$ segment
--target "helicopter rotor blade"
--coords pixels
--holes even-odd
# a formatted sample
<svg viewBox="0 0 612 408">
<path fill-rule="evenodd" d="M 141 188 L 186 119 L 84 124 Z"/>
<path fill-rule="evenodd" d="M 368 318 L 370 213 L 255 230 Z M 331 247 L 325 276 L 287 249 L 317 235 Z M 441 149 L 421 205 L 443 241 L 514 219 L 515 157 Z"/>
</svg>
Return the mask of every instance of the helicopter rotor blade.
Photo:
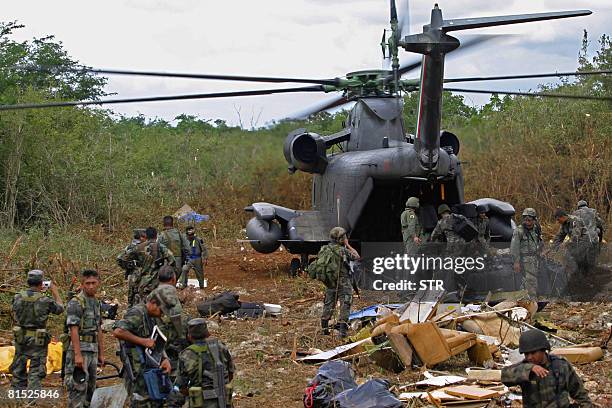
<svg viewBox="0 0 612 408">
<path fill-rule="evenodd" d="M 349 98 L 341 94 L 340 94 L 330 98 L 320 101 L 308 107 L 283 119 L 290 120 L 304 120 L 312 115 L 332 108 L 337 107 L 350 102 Z"/>
<path fill-rule="evenodd" d="M 288 88 L 274 89 L 247 91 L 235 91 L 215 93 L 193 94 L 130 98 L 122 98 L 101 100 L 83 101 L 48 102 L 49 103 L 30 104 L 0 105 L 0 111 L 26 109 L 46 108 L 76 106 L 118 104 L 140 102 L 149 102 L 179 100 L 185 100 L 206 99 L 230 97 L 266 95 L 285 93 L 310 92 L 325 92 L 323 86 L 308 86 L 310 87 Z"/>
<path fill-rule="evenodd" d="M 61 71 L 86 72 L 97 74 L 115 75 L 161 77 L 195 79 L 221 80 L 251 82 L 278 83 L 302 83 L 326 85 L 334 85 L 337 83 L 336 79 L 320 79 L 298 78 L 272 77 L 246 76 L 213 74 L 185 73 L 148 71 L 127 70 L 113 69 L 99 69 L 86 67 L 74 68 L 66 68 L 62 67 Z M 27 66 L 23 65 L 10 67 L 16 69 L 21 69 L 33 71 L 48 72 L 53 72 L 58 67 L 32 66 Z"/>
<path fill-rule="evenodd" d="M 511 75 L 505 76 L 474 77 L 456 78 L 445 79 L 444 83 L 471 82 L 497 80 L 525 79 L 534 78 L 556 77 L 571 76 L 582 76 L 606 74 L 612 74 L 612 70 L 601 70 L 599 71 L 568 72 L 547 73 L 537 74 Z"/>
<path fill-rule="evenodd" d="M 445 86 L 444 90 L 447 91 L 461 93 L 471 93 L 492 94 L 515 95 L 521 96 L 540 97 L 557 98 L 574 99 L 593 100 L 612 101 L 612 96 L 594 96 L 582 95 L 562 94 L 535 92 L 506 91 L 500 90 L 485 90 L 473 89 L 451 88 L 446 88 Z"/>
<path fill-rule="evenodd" d="M 409 35 L 410 31 L 410 12 L 409 7 L 410 5 L 409 0 L 398 0 L 399 5 L 398 8 L 400 11 L 398 23 L 399 35 L 401 39 L 404 36 Z"/>
</svg>

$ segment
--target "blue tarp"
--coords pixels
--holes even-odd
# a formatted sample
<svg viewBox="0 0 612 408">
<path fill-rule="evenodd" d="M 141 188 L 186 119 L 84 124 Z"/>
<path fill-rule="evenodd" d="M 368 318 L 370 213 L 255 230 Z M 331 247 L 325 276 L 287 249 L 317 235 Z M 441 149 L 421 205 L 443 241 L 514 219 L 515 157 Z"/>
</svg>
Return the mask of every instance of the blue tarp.
<svg viewBox="0 0 612 408">
<path fill-rule="evenodd" d="M 179 220 L 187 222 L 192 222 L 199 223 L 205 221 L 209 221 L 210 217 L 211 216 L 207 215 L 199 214 L 194 211 L 183 215 L 179 217 Z"/>
<path fill-rule="evenodd" d="M 369 317 L 376 317 L 379 315 L 378 310 L 380 306 L 383 306 L 390 309 L 396 309 L 402 306 L 404 304 L 389 304 L 381 305 L 380 304 L 376 305 L 370 306 L 359 311 L 354 312 L 349 315 L 349 321 Z"/>
</svg>

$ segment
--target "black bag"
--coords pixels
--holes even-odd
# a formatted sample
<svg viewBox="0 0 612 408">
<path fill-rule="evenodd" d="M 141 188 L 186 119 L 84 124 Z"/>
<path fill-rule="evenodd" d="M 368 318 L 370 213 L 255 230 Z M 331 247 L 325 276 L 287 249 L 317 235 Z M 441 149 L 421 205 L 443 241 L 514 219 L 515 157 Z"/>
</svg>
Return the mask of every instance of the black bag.
<svg viewBox="0 0 612 408">
<path fill-rule="evenodd" d="M 325 362 L 319 369 L 316 376 L 310 381 L 305 391 L 304 400 L 304 407 L 309 408 L 330 408 L 334 407 L 334 397 L 344 391 L 357 387 L 354 377 L 354 373 L 351 367 L 350 363 L 338 360 Z"/>
<path fill-rule="evenodd" d="M 240 302 L 241 306 L 239 309 L 234 312 L 235 316 L 239 318 L 258 318 L 263 316 L 265 309 L 263 305 L 258 303 Z"/>
<path fill-rule="evenodd" d="M 237 310 L 242 306 L 238 300 L 240 296 L 234 292 L 227 291 L 223 293 L 206 300 L 197 305 L 197 309 L 202 317 L 208 317 L 218 313 L 222 315 L 228 314 Z"/>
<path fill-rule="evenodd" d="M 340 408 L 401 408 L 403 405 L 401 401 L 394 396 L 389 390 L 389 384 L 386 380 L 380 379 L 372 379 L 355 388 L 342 392 L 334 398 L 335 407 Z"/>
<path fill-rule="evenodd" d="M 460 217 L 453 215 L 454 220 L 453 221 L 453 231 L 459 235 L 467 242 L 471 241 L 478 236 L 478 230 L 471 221 L 464 217 Z"/>
</svg>

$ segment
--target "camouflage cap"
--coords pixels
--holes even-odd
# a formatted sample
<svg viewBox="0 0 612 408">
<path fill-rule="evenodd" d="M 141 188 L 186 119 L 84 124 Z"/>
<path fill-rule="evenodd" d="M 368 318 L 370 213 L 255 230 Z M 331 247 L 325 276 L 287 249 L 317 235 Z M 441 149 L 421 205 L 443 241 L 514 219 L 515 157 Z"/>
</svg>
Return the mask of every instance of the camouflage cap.
<svg viewBox="0 0 612 408">
<path fill-rule="evenodd" d="M 531 208 L 525 208 L 522 213 L 523 218 L 524 217 L 529 216 L 527 217 L 537 218 L 537 213 L 535 209 Z"/>
<path fill-rule="evenodd" d="M 579 200 L 577 204 L 577 208 L 587 207 L 588 205 L 588 203 L 584 200 Z"/>
<path fill-rule="evenodd" d="M 188 332 L 192 337 L 197 338 L 204 338 L 208 336 L 209 332 L 208 333 L 207 323 L 206 319 L 202 318 L 195 318 L 188 321 Z"/>
<path fill-rule="evenodd" d="M 42 270 L 36 269 L 32 269 L 34 270 L 30 270 L 27 275 L 27 279 L 31 281 L 37 281 L 42 282 L 43 280 L 44 273 Z"/>
<path fill-rule="evenodd" d="M 441 215 L 446 212 L 451 213 L 450 207 L 447 204 L 443 204 L 439 206 L 437 211 L 438 215 Z"/>
<path fill-rule="evenodd" d="M 164 315 L 171 317 L 179 315 L 182 313 L 182 306 L 179 299 L 177 293 L 176 288 L 171 285 L 165 284 L 160 284 L 157 288 L 153 290 L 147 299 L 148 300 L 154 297 L 160 300 L 160 307 Z"/>
<path fill-rule="evenodd" d="M 340 227 L 335 227 L 330 230 L 330 239 L 334 241 L 341 241 L 341 240 L 345 235 L 346 237 L 346 231 L 344 228 Z"/>
</svg>

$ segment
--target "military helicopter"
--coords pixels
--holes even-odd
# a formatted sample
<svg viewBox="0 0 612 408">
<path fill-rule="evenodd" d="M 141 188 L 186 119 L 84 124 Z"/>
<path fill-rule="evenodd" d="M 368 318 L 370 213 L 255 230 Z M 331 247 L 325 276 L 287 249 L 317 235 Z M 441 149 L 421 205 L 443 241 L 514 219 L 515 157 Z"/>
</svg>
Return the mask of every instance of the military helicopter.
<svg viewBox="0 0 612 408">
<path fill-rule="evenodd" d="M 288 135 L 284 144 L 284 154 L 291 173 L 301 171 L 312 174 L 312 210 L 297 210 L 270 203 L 258 202 L 247 206 L 245 210 L 255 215 L 246 225 L 247 241 L 259 252 L 272 253 L 282 245 L 292 254 L 301 255 L 290 263 L 292 272 L 305 268 L 311 255 L 329 240 L 328 233 L 333 226 L 342 226 L 349 232 L 350 240 L 356 243 L 401 241 L 399 219 L 407 197 L 416 196 L 421 200 L 421 215 L 425 230 L 432 231 L 437 220 L 435 208 L 442 203 L 450 204 L 455 211 L 474 216 L 476 204 L 484 206 L 491 222 L 491 232 L 493 241 L 509 242 L 512 234 L 514 209 L 511 204 L 490 198 L 464 203 L 464 180 L 461 162 L 459 158 L 460 140 L 455 134 L 441 129 L 442 91 L 519 95 L 541 97 L 612 100 L 608 97 L 449 88 L 444 84 L 476 81 L 605 74 L 611 71 L 575 72 L 444 79 L 444 56 L 460 47 L 460 41 L 447 33 L 454 31 L 590 15 L 591 11 L 585 10 L 445 20 L 437 3 L 432 10 L 430 21 L 419 34 L 407 34 L 406 25 L 399 23 L 395 0 L 390 0 L 390 35 L 384 32 L 381 44 L 384 56 L 392 61 L 390 69 L 352 72 L 341 78 L 322 79 L 265 77 L 77 68 L 94 73 L 112 75 L 127 75 L 276 83 L 303 83 L 312 85 L 300 87 L 214 93 L 82 101 L 54 102 L 40 104 L 0 105 L 0 110 L 216 98 L 303 92 L 338 92 L 338 96 L 303 111 L 287 119 L 304 119 L 312 114 L 354 101 L 343 129 L 335 134 L 322 136 L 299 128 Z M 402 92 L 420 92 L 415 135 L 407 133 L 402 120 Z M 423 55 L 420 62 L 399 65 L 399 48 Z M 464 50 L 486 41 L 490 37 L 478 37 L 464 43 L 460 49 Z M 401 76 L 417 68 L 421 69 L 420 79 L 404 80 Z M 22 67 L 16 69 L 53 70 L 53 67 Z M 328 152 L 334 145 L 340 149 L 339 153 Z"/>
</svg>

